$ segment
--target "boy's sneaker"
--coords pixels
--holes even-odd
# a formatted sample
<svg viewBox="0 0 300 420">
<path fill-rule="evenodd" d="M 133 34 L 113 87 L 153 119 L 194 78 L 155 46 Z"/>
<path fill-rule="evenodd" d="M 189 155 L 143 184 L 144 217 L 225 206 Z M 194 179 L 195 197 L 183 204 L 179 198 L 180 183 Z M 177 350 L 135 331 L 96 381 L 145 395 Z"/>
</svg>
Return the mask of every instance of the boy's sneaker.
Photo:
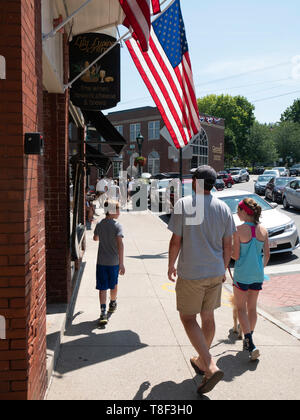
<svg viewBox="0 0 300 420">
<path fill-rule="evenodd" d="M 100 316 L 99 323 L 100 326 L 103 326 L 107 324 L 108 322 L 108 318 L 106 313 L 102 313 Z"/>
<path fill-rule="evenodd" d="M 256 361 L 260 356 L 260 353 L 258 348 L 257 350 L 256 346 L 252 351 L 249 352 L 251 362 L 252 361 Z"/>
<path fill-rule="evenodd" d="M 117 302 L 115 301 L 111 301 L 109 305 L 108 313 L 109 312 L 111 314 L 115 312 L 117 308 Z"/>
</svg>

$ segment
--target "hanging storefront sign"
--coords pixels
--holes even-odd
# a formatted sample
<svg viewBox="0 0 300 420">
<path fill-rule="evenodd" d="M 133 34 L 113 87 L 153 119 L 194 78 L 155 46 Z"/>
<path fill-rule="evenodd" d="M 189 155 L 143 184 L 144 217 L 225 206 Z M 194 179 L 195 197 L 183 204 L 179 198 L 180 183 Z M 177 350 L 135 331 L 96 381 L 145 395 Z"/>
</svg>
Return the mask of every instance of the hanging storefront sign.
<svg viewBox="0 0 300 420">
<path fill-rule="evenodd" d="M 89 33 L 75 36 L 70 44 L 70 80 L 72 80 L 86 69 L 88 69 L 82 75 L 72 86 L 70 90 L 71 100 L 74 105 L 86 110 L 103 110 L 115 107 L 120 100 L 120 45 L 118 44 L 100 60 L 90 67 L 92 63 L 117 41 L 116 39 L 106 34 Z"/>
</svg>

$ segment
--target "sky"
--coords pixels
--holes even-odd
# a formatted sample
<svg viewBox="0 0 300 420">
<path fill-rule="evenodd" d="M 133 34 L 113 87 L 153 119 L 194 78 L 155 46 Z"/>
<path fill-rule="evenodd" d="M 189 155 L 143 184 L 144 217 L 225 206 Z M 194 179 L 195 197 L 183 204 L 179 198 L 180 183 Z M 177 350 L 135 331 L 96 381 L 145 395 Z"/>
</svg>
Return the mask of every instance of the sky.
<svg viewBox="0 0 300 420">
<path fill-rule="evenodd" d="M 255 107 L 255 118 L 262 123 L 274 123 L 280 120 L 281 115 L 300 95 L 300 0 L 294 0 L 189 0 L 181 0 L 181 7 L 187 35 L 197 98 L 212 94 L 244 95 Z M 125 43 L 121 49 L 121 102 L 111 112 L 139 107 L 155 105 L 128 52 Z M 121 26 L 120 33 L 125 33 Z M 170 0 L 162 7 L 169 4 Z"/>
</svg>

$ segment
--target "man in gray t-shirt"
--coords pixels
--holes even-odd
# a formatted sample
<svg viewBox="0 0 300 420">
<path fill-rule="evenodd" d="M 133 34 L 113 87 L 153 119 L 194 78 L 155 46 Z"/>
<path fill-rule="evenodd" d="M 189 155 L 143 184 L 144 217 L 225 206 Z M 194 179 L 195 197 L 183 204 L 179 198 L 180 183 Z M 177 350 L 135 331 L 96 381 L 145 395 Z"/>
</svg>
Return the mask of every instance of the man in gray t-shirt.
<svg viewBox="0 0 300 420">
<path fill-rule="evenodd" d="M 221 305 L 222 282 L 231 258 L 232 242 L 232 236 L 236 229 L 230 210 L 227 205 L 211 195 L 210 191 L 213 187 L 217 176 L 213 168 L 209 166 L 201 166 L 191 171 L 193 175 L 193 195 L 180 199 L 176 204 L 168 227 L 173 234 L 170 242 L 169 253 L 169 262 L 168 277 L 173 282 L 178 275 L 176 286 L 177 309 L 189 339 L 197 352 L 199 356 L 190 359 L 192 365 L 196 372 L 200 372 L 205 375 L 202 383 L 197 391 L 202 394 L 211 391 L 214 387 L 223 377 L 224 373 L 218 369 L 209 352 L 215 332 L 214 310 Z M 199 312 L 203 326 L 199 325 L 196 318 Z M 174 264 L 179 256 L 177 270 Z"/>
</svg>

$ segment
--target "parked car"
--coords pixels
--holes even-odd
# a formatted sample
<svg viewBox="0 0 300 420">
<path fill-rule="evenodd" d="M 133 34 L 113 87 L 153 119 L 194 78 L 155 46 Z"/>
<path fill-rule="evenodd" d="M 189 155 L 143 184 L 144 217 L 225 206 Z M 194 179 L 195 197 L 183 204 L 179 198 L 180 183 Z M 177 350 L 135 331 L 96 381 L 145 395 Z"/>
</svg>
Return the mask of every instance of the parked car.
<svg viewBox="0 0 300 420">
<path fill-rule="evenodd" d="M 256 181 L 255 182 L 254 180 L 255 184 L 254 190 L 256 194 L 260 195 L 264 195 L 265 193 L 266 186 L 270 180 L 274 178 L 274 175 L 260 175 Z"/>
<path fill-rule="evenodd" d="M 275 167 L 271 169 L 274 170 L 278 170 L 280 175 L 280 177 L 288 177 L 289 175 L 289 170 L 287 168 L 283 167 Z"/>
<path fill-rule="evenodd" d="M 233 170 L 230 172 L 233 179 L 236 183 L 238 183 L 244 181 L 248 182 L 250 180 L 250 176 L 247 170 L 245 169 L 242 169 L 238 170 Z"/>
<path fill-rule="evenodd" d="M 280 175 L 279 171 L 277 169 L 275 170 L 271 169 L 273 170 L 265 170 L 263 174 L 264 175 L 273 175 L 275 177 L 279 177 Z"/>
<path fill-rule="evenodd" d="M 281 203 L 282 203 L 282 199 L 283 191 L 285 187 L 290 181 L 294 179 L 295 178 L 285 177 L 275 177 L 277 178 L 272 178 L 267 184 L 265 190 L 265 197 L 268 198 L 274 202 Z"/>
<path fill-rule="evenodd" d="M 293 180 L 288 183 L 284 189 L 283 194 L 283 205 L 285 209 L 287 209 L 291 206 L 300 209 L 300 178 L 293 178 Z"/>
<path fill-rule="evenodd" d="M 278 205 L 277 204 L 271 205 L 262 198 L 255 194 L 247 191 L 232 189 L 234 190 L 226 190 L 218 192 L 214 192 L 213 195 L 225 202 L 229 207 L 232 213 L 237 226 L 242 223 L 237 214 L 237 208 L 240 201 L 246 198 L 253 198 L 262 208 L 262 212 L 261 221 L 263 225 L 268 231 L 269 235 L 270 251 L 273 254 L 295 251 L 294 250 L 299 247 L 299 237 L 296 225 L 290 217 L 280 212 L 273 207 Z"/>
<path fill-rule="evenodd" d="M 215 185 L 215 188 L 219 191 L 224 189 L 225 187 L 225 183 L 223 179 L 221 178 L 217 178 L 214 187 Z"/>
<path fill-rule="evenodd" d="M 235 181 L 233 179 L 231 174 L 225 171 L 220 171 L 218 174 L 218 179 L 222 179 L 224 181 L 225 185 L 227 188 L 231 188 L 235 183 Z"/>
<path fill-rule="evenodd" d="M 296 176 L 300 176 L 300 164 L 296 164 L 294 165 L 289 169 L 290 175 L 290 176 L 294 175 Z"/>
<path fill-rule="evenodd" d="M 166 178 L 168 179 L 162 179 L 158 180 L 156 179 L 151 181 L 150 195 L 151 207 L 152 211 L 164 211 L 164 206 L 165 208 L 167 190 L 169 187 L 170 182 L 174 179 L 171 178 Z"/>
</svg>

